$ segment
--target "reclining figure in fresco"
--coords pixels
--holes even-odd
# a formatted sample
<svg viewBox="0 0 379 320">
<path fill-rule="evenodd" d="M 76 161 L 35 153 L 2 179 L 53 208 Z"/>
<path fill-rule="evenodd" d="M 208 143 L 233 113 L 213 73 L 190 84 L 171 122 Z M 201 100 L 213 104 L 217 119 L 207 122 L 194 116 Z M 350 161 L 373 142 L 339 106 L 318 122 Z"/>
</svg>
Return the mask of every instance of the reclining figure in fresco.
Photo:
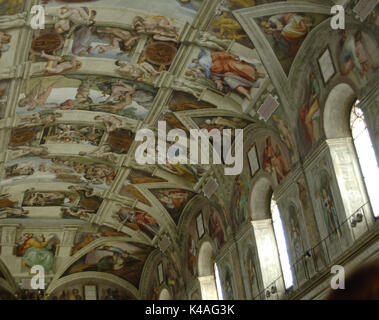
<svg viewBox="0 0 379 320">
<path fill-rule="evenodd" d="M 146 62 L 142 62 L 141 64 L 130 62 L 115 61 L 117 62 L 115 63 L 119 68 L 117 71 L 124 77 L 130 80 L 132 80 L 137 81 L 135 80 L 141 81 L 145 79 L 147 79 L 148 82 L 152 81 L 153 77 L 159 74 L 159 72 L 155 70 L 153 66 L 150 64 Z"/>
<path fill-rule="evenodd" d="M 120 101 L 125 94 L 129 92 L 135 91 L 137 88 L 137 86 L 136 85 L 132 86 L 123 82 L 120 80 L 111 86 L 111 95 L 106 99 L 106 103 L 112 100 L 116 101 Z"/>
<path fill-rule="evenodd" d="M 222 39 L 218 37 L 207 32 L 201 31 L 199 33 L 199 38 L 193 42 L 201 47 L 212 49 L 219 51 L 224 51 L 228 49 L 230 44 L 232 43 L 232 41 L 227 39 Z"/>
<path fill-rule="evenodd" d="M 83 156 L 92 157 L 102 160 L 108 161 L 111 162 L 115 162 L 117 161 L 117 157 L 115 155 L 112 151 L 110 146 L 106 145 L 104 145 L 90 152 L 79 152 L 79 155 Z"/>
<path fill-rule="evenodd" d="M 15 147 L 9 147 L 10 150 L 15 151 L 17 152 L 17 153 L 12 157 L 13 159 L 20 158 L 30 155 L 37 156 L 46 156 L 49 154 L 48 149 L 47 147 L 39 146 L 40 147 L 24 146 L 19 146 Z M 19 152 L 16 151 L 21 151 Z"/>
<path fill-rule="evenodd" d="M 178 33 L 176 28 L 170 25 L 170 22 L 168 18 L 161 16 L 150 17 L 144 18 L 140 16 L 136 16 L 133 21 L 132 25 L 133 29 L 139 32 L 145 32 L 153 35 L 153 40 L 166 41 L 171 41 L 176 42 L 178 37 Z"/>
<path fill-rule="evenodd" d="M 64 72 L 73 71 L 81 68 L 82 64 L 77 58 L 75 55 L 69 56 L 68 55 L 60 56 L 49 55 L 42 51 L 41 57 L 47 59 L 48 61 L 46 68 L 45 66 L 45 71 L 50 74 L 60 74 Z"/>
<path fill-rule="evenodd" d="M 96 120 L 102 120 L 105 126 L 108 133 L 114 131 L 123 127 L 123 125 L 122 120 L 114 116 L 110 115 L 104 115 L 102 116 L 97 116 L 93 119 Z"/>
<path fill-rule="evenodd" d="M 206 89 L 202 85 L 198 85 L 195 81 L 190 81 L 194 79 L 190 78 L 188 73 L 186 73 L 187 78 L 189 79 L 178 78 L 173 81 L 172 88 L 176 90 L 188 93 L 195 96 L 198 99 L 200 99 L 202 92 Z"/>
<path fill-rule="evenodd" d="M 89 214 L 93 214 L 94 212 L 93 210 L 89 210 L 80 208 L 76 209 L 72 209 L 67 207 L 62 207 L 61 210 L 62 213 L 71 216 L 79 218 L 84 217 L 84 218 L 88 218 L 89 216 Z"/>
<path fill-rule="evenodd" d="M 0 219 L 10 217 L 8 216 L 13 216 L 22 217 L 26 216 L 29 212 L 28 210 L 24 210 L 23 208 L 9 207 L 5 207 L 7 208 L 0 208 Z"/>
<path fill-rule="evenodd" d="M 124 30 L 120 28 L 108 27 L 104 29 L 98 29 L 96 33 L 102 33 L 109 34 L 112 40 L 110 45 L 99 45 L 96 47 L 99 51 L 101 53 L 112 50 L 116 49 L 120 49 L 122 51 L 130 51 L 136 43 L 140 36 L 133 34 L 127 30 Z"/>
<path fill-rule="evenodd" d="M 72 185 L 68 187 L 69 190 L 73 190 L 77 192 L 78 194 L 83 193 L 84 193 L 84 196 L 88 198 L 95 196 L 94 189 L 92 188 L 87 187 L 78 185 Z"/>
<path fill-rule="evenodd" d="M 133 86 L 131 91 L 128 92 L 122 96 L 121 96 L 119 101 L 115 103 L 111 104 L 105 102 L 97 104 L 93 104 L 90 106 L 95 107 L 100 107 L 100 108 L 109 110 L 109 112 L 116 113 L 122 110 L 133 103 L 133 95 L 135 94 L 137 86 Z"/>
<path fill-rule="evenodd" d="M 35 113 L 31 115 L 27 115 L 22 117 L 21 119 L 24 123 L 20 126 L 24 128 L 29 127 L 42 126 L 44 127 L 55 122 L 57 119 L 62 117 L 63 116 L 61 113 L 51 112 L 49 113 Z"/>
<path fill-rule="evenodd" d="M 63 80 L 62 77 L 48 86 L 46 83 L 49 79 L 41 79 L 31 90 L 30 79 L 27 80 L 26 83 L 25 97 L 19 101 L 18 105 L 22 108 L 28 105 L 29 106 L 28 111 L 32 111 L 36 108 L 46 106 L 49 97 L 53 89 L 57 84 Z M 49 103 L 49 105 L 57 105 L 57 103 Z"/>
</svg>

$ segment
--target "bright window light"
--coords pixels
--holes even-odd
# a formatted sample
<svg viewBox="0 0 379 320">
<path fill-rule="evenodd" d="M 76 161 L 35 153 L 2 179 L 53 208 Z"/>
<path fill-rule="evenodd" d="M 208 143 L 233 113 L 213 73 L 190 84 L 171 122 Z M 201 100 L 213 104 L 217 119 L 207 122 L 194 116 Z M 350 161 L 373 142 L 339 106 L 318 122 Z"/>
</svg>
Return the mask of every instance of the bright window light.
<svg viewBox="0 0 379 320">
<path fill-rule="evenodd" d="M 282 221 L 280 215 L 279 209 L 275 200 L 272 197 L 271 204 L 271 209 L 273 224 L 279 255 L 281 265 L 286 289 L 288 289 L 293 286 L 293 278 L 289 259 L 286 241 Z"/>
<path fill-rule="evenodd" d="M 215 275 L 217 291 L 219 300 L 224 300 L 222 287 L 217 264 L 215 263 L 214 265 Z"/>
<path fill-rule="evenodd" d="M 350 124 L 355 147 L 365 183 L 373 211 L 375 217 L 379 217 L 379 199 L 378 195 L 379 185 L 379 170 L 377 161 L 365 120 L 363 112 L 358 106 L 359 102 L 358 100 L 353 107 L 351 113 Z"/>
</svg>

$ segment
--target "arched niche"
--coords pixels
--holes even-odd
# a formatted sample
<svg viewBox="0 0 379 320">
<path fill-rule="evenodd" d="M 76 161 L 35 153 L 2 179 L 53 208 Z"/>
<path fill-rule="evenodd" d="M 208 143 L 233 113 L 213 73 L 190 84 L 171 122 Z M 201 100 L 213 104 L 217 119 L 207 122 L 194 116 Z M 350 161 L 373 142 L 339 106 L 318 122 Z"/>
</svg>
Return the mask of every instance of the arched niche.
<svg viewBox="0 0 379 320">
<path fill-rule="evenodd" d="M 146 260 L 153 250 L 153 247 L 144 244 L 140 242 L 134 241 L 126 241 L 124 237 L 114 237 L 113 239 L 105 238 L 101 238 L 94 241 L 90 243 L 68 259 L 66 263 L 61 265 L 61 266 L 57 271 L 51 283 L 53 283 L 59 280 L 63 277 L 65 278 L 70 275 L 80 274 L 80 273 L 89 272 L 81 270 L 70 272 L 71 268 L 75 268 L 75 264 L 81 264 L 83 259 L 82 257 L 95 251 L 104 246 L 118 246 L 118 250 L 121 250 L 128 253 L 130 249 L 131 250 L 137 249 L 143 257 L 139 261 L 138 273 L 134 273 L 134 277 L 127 277 L 128 273 L 118 274 L 117 278 L 126 280 L 131 283 L 136 287 L 139 287 L 139 283 Z M 111 272 L 112 270 L 105 271 L 110 275 L 114 275 Z M 104 274 L 104 272 L 98 271 L 94 273 Z"/>
</svg>

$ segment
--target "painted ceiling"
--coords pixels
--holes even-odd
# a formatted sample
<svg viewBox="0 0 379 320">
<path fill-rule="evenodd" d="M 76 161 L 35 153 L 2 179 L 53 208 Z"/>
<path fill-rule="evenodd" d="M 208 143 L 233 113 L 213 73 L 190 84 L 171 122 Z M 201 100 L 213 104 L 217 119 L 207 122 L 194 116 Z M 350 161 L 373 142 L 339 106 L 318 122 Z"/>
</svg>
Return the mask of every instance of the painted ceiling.
<svg viewBox="0 0 379 320">
<path fill-rule="evenodd" d="M 222 189 L 227 183 L 219 165 L 162 164 L 139 166 L 134 156 L 139 143 L 135 139 L 136 132 L 143 128 L 157 130 L 157 121 L 167 121 L 167 129 L 229 129 L 262 130 L 261 139 L 247 147 L 256 146 L 260 164 L 274 175 L 278 185 L 288 176 L 292 166 L 317 142 L 318 136 L 307 136 L 307 127 L 297 126 L 298 114 L 290 103 L 291 85 L 298 79 L 296 73 L 304 56 L 304 46 L 309 46 L 308 38 L 329 23 L 331 0 L 301 1 L 225 0 L 217 1 L 195 0 L 102 0 L 84 1 L 42 0 L 47 15 L 45 30 L 33 30 L 27 27 L 2 31 L 0 18 L 0 31 L 11 36 L 10 41 L 2 40 L 0 64 L 1 75 L 0 86 L 1 119 L 0 170 L 0 222 L 19 224 L 26 228 L 73 227 L 78 230 L 70 256 L 70 262 L 57 278 L 80 272 L 109 272 L 127 281 L 138 289 L 143 267 L 149 255 L 164 239 L 169 238 L 174 255 L 180 255 L 179 227 L 183 213 L 196 199 L 204 198 L 203 188 L 210 178 L 215 178 Z M 0 14 L 6 16 L 28 12 L 37 1 L 0 1 Z M 271 97 L 280 105 L 265 122 L 258 110 Z M 236 191 L 247 184 L 243 176 L 249 176 L 249 165 L 246 159 L 242 176 L 229 178 Z M 312 81 L 321 82 L 320 77 L 312 78 L 309 71 L 308 80 L 299 94 L 304 102 L 311 93 Z M 115 271 L 108 260 L 116 253 L 126 257 L 123 266 Z M 273 147 L 280 165 L 267 164 L 266 151 Z M 239 199 L 224 199 L 226 208 L 239 206 Z M 245 218 L 237 211 L 232 224 L 238 226 Z M 254 35 L 245 29 L 252 25 L 255 29 Z M 285 31 L 278 31 L 279 24 L 286 24 Z M 371 45 L 369 34 L 364 35 L 367 42 Z M 305 130 L 300 139 L 297 130 Z"/>
</svg>

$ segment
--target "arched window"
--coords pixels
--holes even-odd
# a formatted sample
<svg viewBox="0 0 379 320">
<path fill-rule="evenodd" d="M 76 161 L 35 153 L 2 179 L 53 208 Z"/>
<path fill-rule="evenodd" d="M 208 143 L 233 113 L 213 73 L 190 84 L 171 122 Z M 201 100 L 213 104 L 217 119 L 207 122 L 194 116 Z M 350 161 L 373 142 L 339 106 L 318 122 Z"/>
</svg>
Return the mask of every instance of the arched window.
<svg viewBox="0 0 379 320">
<path fill-rule="evenodd" d="M 223 295 L 223 291 L 222 287 L 221 282 L 219 271 L 217 264 L 216 263 L 214 264 L 215 278 L 216 283 L 218 298 L 220 300 L 224 300 Z"/>
<path fill-rule="evenodd" d="M 216 270 L 214 266 L 214 252 L 211 243 L 208 241 L 202 243 L 199 250 L 198 261 L 198 278 L 200 285 L 201 294 L 203 300 L 218 300 L 218 289 L 216 280 L 217 278 L 216 274 Z"/>
<path fill-rule="evenodd" d="M 379 199 L 378 195 L 379 185 L 379 169 L 371 139 L 368 130 L 363 111 L 359 106 L 359 100 L 357 100 L 352 109 L 350 117 L 350 125 L 352 136 L 357 154 L 363 177 L 371 204 L 373 212 L 375 217 L 379 217 Z"/>
<path fill-rule="evenodd" d="M 287 244 L 284 232 L 283 224 L 281 218 L 279 209 L 275 200 L 272 195 L 270 206 L 273 224 L 274 231 L 277 244 L 282 271 L 285 285 L 286 289 L 292 288 L 293 284 L 293 277 L 287 248 Z"/>
</svg>

